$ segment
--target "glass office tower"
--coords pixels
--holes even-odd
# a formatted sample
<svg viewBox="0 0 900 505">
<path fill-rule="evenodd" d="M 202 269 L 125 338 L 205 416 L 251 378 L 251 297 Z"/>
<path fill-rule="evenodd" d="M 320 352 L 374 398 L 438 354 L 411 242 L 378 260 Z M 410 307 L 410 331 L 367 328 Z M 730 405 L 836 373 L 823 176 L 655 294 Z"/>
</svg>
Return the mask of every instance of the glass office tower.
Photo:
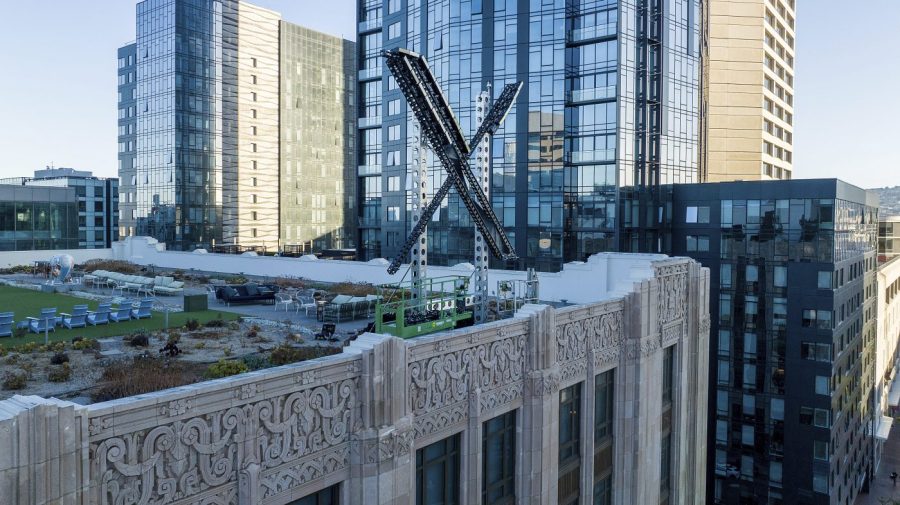
<svg viewBox="0 0 900 505">
<path fill-rule="evenodd" d="M 380 50 L 403 47 L 425 54 L 466 134 L 476 131 L 474 99 L 490 83 L 495 99 L 504 84 L 521 80 L 525 85 L 506 121 L 492 141 L 491 200 L 524 265 L 555 271 L 564 261 L 581 260 L 595 252 L 642 247 L 643 241 L 659 247 L 655 237 L 646 238 L 648 231 L 623 230 L 622 212 L 632 215 L 632 206 L 624 203 L 643 190 L 667 183 L 698 182 L 697 169 L 699 50 L 699 0 L 409 0 L 359 0 L 359 28 L 359 242 L 362 258 L 394 256 L 410 229 L 406 178 L 411 157 L 417 147 L 408 106 L 383 65 Z M 431 261 L 440 265 L 471 260 L 474 232 L 467 210 L 452 192 L 428 228 Z M 445 175 L 429 154 L 432 190 L 440 185 Z"/>
<path fill-rule="evenodd" d="M 692 257 L 710 269 L 711 336 L 707 482 L 711 503 L 736 504 L 753 503 L 819 505 L 852 503 L 869 478 L 873 463 L 874 380 L 876 316 L 876 243 L 878 202 L 876 195 L 837 180 L 817 180 L 717 183 L 672 186 L 672 255 Z"/>
<path fill-rule="evenodd" d="M 137 38 L 134 49 L 135 92 L 132 103 L 122 103 L 130 97 L 120 97 L 120 120 L 123 107 L 127 118 L 136 117 L 133 140 L 126 137 L 125 153 L 135 153 L 132 167 L 120 144 L 121 177 L 124 206 L 121 224 L 128 234 L 153 236 L 176 250 L 213 246 L 222 241 L 222 189 L 223 167 L 233 167 L 237 155 L 236 54 L 237 0 L 145 0 L 137 5 Z M 125 53 L 125 65 L 130 68 L 127 45 L 119 53 Z"/>
</svg>

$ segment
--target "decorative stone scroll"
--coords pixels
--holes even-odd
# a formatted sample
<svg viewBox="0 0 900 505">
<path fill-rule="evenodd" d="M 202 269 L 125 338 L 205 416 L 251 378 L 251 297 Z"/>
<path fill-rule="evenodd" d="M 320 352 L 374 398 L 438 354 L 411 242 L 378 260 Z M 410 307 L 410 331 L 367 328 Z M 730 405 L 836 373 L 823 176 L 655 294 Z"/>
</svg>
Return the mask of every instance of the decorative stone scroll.
<svg viewBox="0 0 900 505">
<path fill-rule="evenodd" d="M 595 356 L 599 354 L 608 359 L 618 355 L 618 350 L 624 339 L 624 330 L 623 313 L 621 307 L 617 304 L 601 314 L 565 323 L 557 327 L 556 335 L 557 351 L 557 359 L 563 368 L 562 379 L 564 383 L 579 366 L 568 367 L 564 364 L 570 361 L 583 361 L 589 348 L 595 350 Z"/>
<path fill-rule="evenodd" d="M 674 321 L 683 319 L 686 313 L 687 291 L 687 263 L 681 263 L 661 265 L 655 268 L 659 287 L 659 299 L 658 314 L 660 329 Z"/>
<path fill-rule="evenodd" d="M 469 394 L 477 388 L 481 389 L 483 395 L 493 401 L 503 397 L 515 398 L 510 394 L 497 396 L 490 393 L 495 389 L 521 382 L 524 376 L 526 336 L 520 334 L 507 336 L 493 341 L 411 362 L 408 366 L 410 410 L 415 414 L 415 427 L 416 437 L 424 436 L 466 419 L 467 415 Z"/>
<path fill-rule="evenodd" d="M 287 467 L 286 472 L 271 474 L 262 481 L 268 493 L 286 489 L 346 466 L 349 435 L 354 428 L 358 378 L 349 378 L 251 403 L 234 406 L 192 417 L 180 418 L 179 413 L 189 413 L 193 407 L 189 401 L 178 400 L 167 403 L 160 410 L 159 425 L 91 442 L 92 477 L 98 480 L 99 488 L 96 499 L 99 503 L 116 505 L 137 504 L 141 505 L 178 502 L 206 503 L 209 496 L 217 495 L 219 486 L 234 485 L 241 470 L 249 465 L 259 465 L 265 477 L 266 471 L 278 467 Z M 241 389 L 240 396 L 245 396 L 251 389 Z"/>
<path fill-rule="evenodd" d="M 665 347 L 674 342 L 681 340 L 684 334 L 684 323 L 680 321 L 663 328 L 662 330 L 661 345 Z"/>
</svg>

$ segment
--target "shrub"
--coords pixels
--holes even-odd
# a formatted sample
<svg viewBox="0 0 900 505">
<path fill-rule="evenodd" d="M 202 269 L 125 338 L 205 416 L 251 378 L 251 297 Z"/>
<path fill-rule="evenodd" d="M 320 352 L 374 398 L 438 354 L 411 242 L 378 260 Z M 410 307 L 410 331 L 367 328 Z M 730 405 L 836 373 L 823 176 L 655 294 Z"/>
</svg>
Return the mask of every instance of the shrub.
<svg viewBox="0 0 900 505">
<path fill-rule="evenodd" d="M 8 352 L 8 350 L 2 345 L 0 345 L 0 357 L 1 357 L 5 356 Z"/>
<path fill-rule="evenodd" d="M 82 339 L 74 342 L 73 349 L 82 351 L 99 350 L 100 348 L 100 344 L 98 340 L 92 339 Z M 82 337 L 75 337 L 80 338 Z"/>
<path fill-rule="evenodd" d="M 377 290 L 374 285 L 366 283 L 359 283 L 341 282 L 330 286 L 327 290 L 332 293 L 337 294 L 355 296 L 363 296 L 376 294 Z"/>
<path fill-rule="evenodd" d="M 194 345 L 194 349 L 201 350 L 199 349 L 204 349 L 206 346 L 206 342 L 199 342 Z"/>
<path fill-rule="evenodd" d="M 50 358 L 50 363 L 54 365 L 60 365 L 66 363 L 70 361 L 68 354 L 64 352 L 57 352 Z"/>
<path fill-rule="evenodd" d="M 283 344 L 270 351 L 269 361 L 276 366 L 308 360 L 334 354 L 341 352 L 341 349 L 333 347 L 294 347 L 287 344 Z"/>
<path fill-rule="evenodd" d="M 7 365 L 8 364 L 12 365 L 17 363 L 20 357 L 20 355 L 14 352 L 7 356 L 5 361 Z"/>
<path fill-rule="evenodd" d="M 28 342 L 19 347 L 19 351 L 23 354 L 32 353 L 37 351 L 40 347 L 39 343 L 33 342 Z"/>
<path fill-rule="evenodd" d="M 61 352 L 65 351 L 66 347 L 66 343 L 64 342 L 57 342 L 51 345 L 51 349 L 55 352 Z"/>
<path fill-rule="evenodd" d="M 229 357 L 232 356 L 233 352 L 232 348 L 230 346 L 226 346 L 228 347 L 223 348 L 223 353 L 225 357 Z"/>
<path fill-rule="evenodd" d="M 166 345 L 160 349 L 159 348 L 159 353 L 167 357 L 173 358 L 182 353 L 176 342 L 172 341 L 168 341 Z"/>
<path fill-rule="evenodd" d="M 84 340 L 84 337 L 82 336 L 76 336 L 71 339 L 71 342 L 73 345 Z"/>
<path fill-rule="evenodd" d="M 240 323 L 237 321 L 232 321 L 228 322 L 228 329 L 234 331 L 236 331 L 240 329 Z"/>
<path fill-rule="evenodd" d="M 194 331 L 200 328 L 200 324 L 198 320 L 191 318 L 193 319 L 188 319 L 185 323 L 185 328 L 189 331 Z"/>
<path fill-rule="evenodd" d="M 177 344 L 181 339 L 181 333 L 176 330 L 169 330 L 166 341 L 167 341 L 167 344 Z"/>
<path fill-rule="evenodd" d="M 216 363 L 209 365 L 204 375 L 208 378 L 212 379 L 225 377 L 247 372 L 249 371 L 249 367 L 244 362 L 235 360 L 226 360 L 222 359 Z"/>
<path fill-rule="evenodd" d="M 247 366 L 251 370 L 257 370 L 270 367 L 272 366 L 268 359 L 264 356 L 260 355 L 250 355 L 242 358 L 242 360 Z"/>
<path fill-rule="evenodd" d="M 13 333 L 14 338 L 22 338 L 27 336 L 29 332 L 29 328 L 16 328 Z"/>
<path fill-rule="evenodd" d="M 49 368 L 48 375 L 48 380 L 51 382 L 64 382 L 68 381 L 71 377 L 71 368 L 68 362 L 64 362 L 61 366 L 54 366 Z"/>
<path fill-rule="evenodd" d="M 226 283 L 231 284 L 244 284 L 248 282 L 248 279 L 244 276 L 239 275 L 237 276 L 231 276 L 226 278 Z"/>
<path fill-rule="evenodd" d="M 140 274 L 143 270 L 141 266 L 126 261 L 116 260 L 103 260 L 95 259 L 84 262 L 83 269 L 86 272 L 92 272 L 96 270 L 103 270 L 127 274 Z"/>
<path fill-rule="evenodd" d="M 17 371 L 7 372 L 4 376 L 2 386 L 4 390 L 20 390 L 25 388 L 27 384 L 27 372 L 22 370 Z"/>
<path fill-rule="evenodd" d="M 227 322 L 222 319 L 222 314 L 218 312 L 217 318 L 206 322 L 204 326 L 208 328 L 219 328 L 227 326 Z"/>
<path fill-rule="evenodd" d="M 258 324 L 253 324 L 248 331 L 248 332 L 245 337 L 252 339 L 258 337 L 260 332 L 261 332 L 261 328 Z"/>
<path fill-rule="evenodd" d="M 149 346 L 149 339 L 150 335 L 145 329 L 140 329 L 125 337 L 124 339 L 130 346 L 135 347 L 145 347 Z"/>
<path fill-rule="evenodd" d="M 114 362 L 105 368 L 98 383 L 99 387 L 92 395 L 93 401 L 98 402 L 111 400 L 181 386 L 199 381 L 200 377 L 184 363 L 151 357 L 140 357 L 133 360 L 126 360 Z"/>
</svg>

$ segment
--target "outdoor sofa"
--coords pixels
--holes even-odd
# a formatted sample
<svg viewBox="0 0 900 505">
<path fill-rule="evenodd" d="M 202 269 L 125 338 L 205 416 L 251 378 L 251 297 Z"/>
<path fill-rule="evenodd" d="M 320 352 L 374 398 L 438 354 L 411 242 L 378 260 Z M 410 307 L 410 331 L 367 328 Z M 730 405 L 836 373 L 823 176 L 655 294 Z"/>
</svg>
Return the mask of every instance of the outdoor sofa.
<svg viewBox="0 0 900 505">
<path fill-rule="evenodd" d="M 216 298 L 228 305 L 232 303 L 247 303 L 260 302 L 275 304 L 275 290 L 267 286 L 262 286 L 251 283 L 240 285 L 227 285 L 216 289 Z"/>
</svg>

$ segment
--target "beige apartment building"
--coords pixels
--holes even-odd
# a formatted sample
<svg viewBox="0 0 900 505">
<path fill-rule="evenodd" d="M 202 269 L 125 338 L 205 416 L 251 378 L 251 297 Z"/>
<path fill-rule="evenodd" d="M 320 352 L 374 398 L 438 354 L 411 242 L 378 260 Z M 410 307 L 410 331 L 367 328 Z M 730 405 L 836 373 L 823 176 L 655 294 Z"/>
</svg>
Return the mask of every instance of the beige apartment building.
<svg viewBox="0 0 900 505">
<path fill-rule="evenodd" d="M 708 42 L 706 82 L 707 134 L 706 179 L 710 181 L 792 179 L 793 143 L 793 103 L 795 32 L 795 0 L 708 0 Z"/>
</svg>

